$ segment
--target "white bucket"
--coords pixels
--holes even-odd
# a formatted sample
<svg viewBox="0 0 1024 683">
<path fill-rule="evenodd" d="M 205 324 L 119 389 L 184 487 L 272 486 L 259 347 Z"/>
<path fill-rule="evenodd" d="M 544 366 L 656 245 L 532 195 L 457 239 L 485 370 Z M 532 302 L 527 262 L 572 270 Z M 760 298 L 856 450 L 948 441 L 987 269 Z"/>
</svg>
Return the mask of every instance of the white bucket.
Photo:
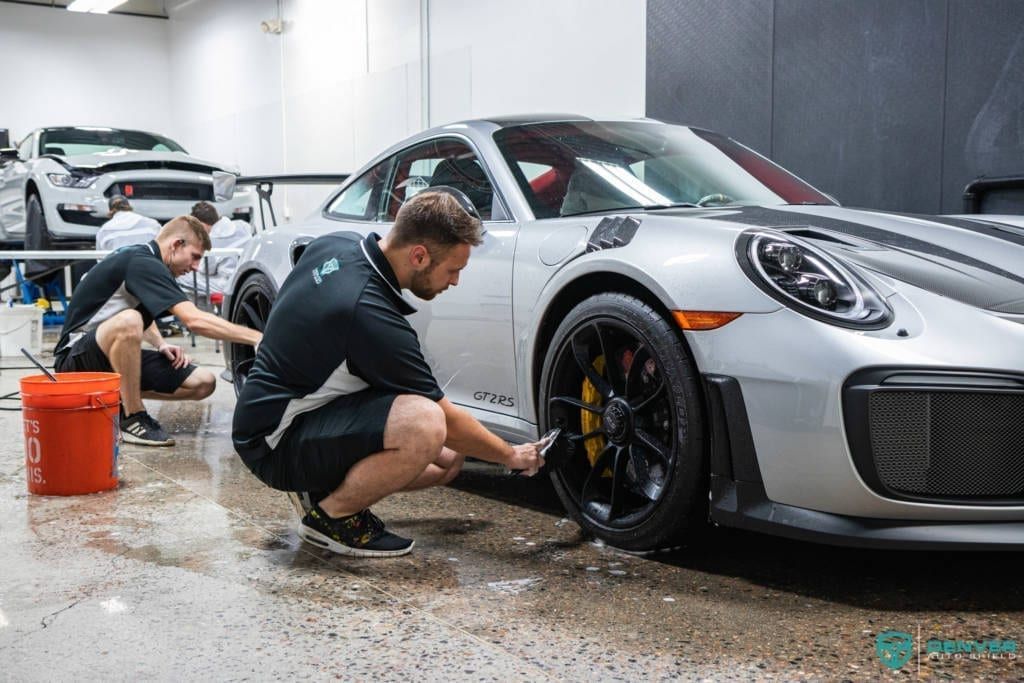
<svg viewBox="0 0 1024 683">
<path fill-rule="evenodd" d="M 0 357 L 21 357 L 21 348 L 23 347 L 38 357 L 42 353 L 43 309 L 33 305 L 18 305 L 16 306 L 0 306 Z"/>
</svg>

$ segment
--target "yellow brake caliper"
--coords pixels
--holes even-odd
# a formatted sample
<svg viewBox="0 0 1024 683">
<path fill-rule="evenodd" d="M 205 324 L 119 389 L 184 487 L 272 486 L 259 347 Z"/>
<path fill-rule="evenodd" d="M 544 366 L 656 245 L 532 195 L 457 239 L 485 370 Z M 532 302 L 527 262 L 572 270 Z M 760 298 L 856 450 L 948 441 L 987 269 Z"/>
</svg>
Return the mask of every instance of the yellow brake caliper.
<svg viewBox="0 0 1024 683">
<path fill-rule="evenodd" d="M 584 377 L 581 390 L 581 397 L 582 401 L 591 405 L 603 406 L 603 398 L 598 391 L 588 379 Z M 602 435 L 586 440 L 585 445 L 588 459 L 593 467 L 598 457 L 605 447 L 605 439 Z M 600 415 L 581 409 L 581 426 L 583 434 L 591 433 L 601 427 L 602 419 Z M 605 359 L 603 354 L 595 359 L 593 366 L 598 374 L 602 374 L 605 366 Z"/>
</svg>

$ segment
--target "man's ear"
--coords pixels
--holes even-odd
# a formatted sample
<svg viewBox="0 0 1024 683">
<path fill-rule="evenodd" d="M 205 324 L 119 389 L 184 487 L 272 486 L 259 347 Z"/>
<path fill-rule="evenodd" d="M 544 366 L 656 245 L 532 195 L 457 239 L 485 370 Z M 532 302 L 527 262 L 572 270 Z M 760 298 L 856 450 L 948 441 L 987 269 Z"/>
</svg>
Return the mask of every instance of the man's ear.
<svg viewBox="0 0 1024 683">
<path fill-rule="evenodd" d="M 410 262 L 416 267 L 423 267 L 429 264 L 429 253 L 424 245 L 414 245 L 410 250 Z"/>
</svg>

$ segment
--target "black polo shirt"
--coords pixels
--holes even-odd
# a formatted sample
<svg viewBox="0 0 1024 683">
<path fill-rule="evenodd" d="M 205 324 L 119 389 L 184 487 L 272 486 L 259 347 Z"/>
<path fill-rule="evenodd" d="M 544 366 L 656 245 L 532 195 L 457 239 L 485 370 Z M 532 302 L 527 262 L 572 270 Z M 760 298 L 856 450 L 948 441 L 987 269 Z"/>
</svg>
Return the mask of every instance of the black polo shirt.
<svg viewBox="0 0 1024 683">
<path fill-rule="evenodd" d="M 444 396 L 423 357 L 416 333 L 405 317 L 417 311 L 401 294 L 398 280 L 378 245 L 380 235 L 372 234 L 365 239 L 357 233 L 342 232 L 321 236 L 310 243 L 282 286 L 268 320 L 254 363 L 235 407 L 232 439 L 239 454 L 248 461 L 261 457 L 276 446 L 297 415 L 319 408 L 337 397 L 372 388 L 398 394 L 417 394 L 436 401 Z"/>
<path fill-rule="evenodd" d="M 159 246 L 155 240 L 145 244 L 125 246 L 109 254 L 90 270 L 75 289 L 65 315 L 65 322 L 54 352 L 55 356 L 65 354 L 75 342 L 87 333 L 95 329 L 103 322 L 124 310 L 135 309 L 142 315 L 144 329 L 171 308 L 188 299 L 175 281 L 168 267 L 161 259 Z"/>
</svg>

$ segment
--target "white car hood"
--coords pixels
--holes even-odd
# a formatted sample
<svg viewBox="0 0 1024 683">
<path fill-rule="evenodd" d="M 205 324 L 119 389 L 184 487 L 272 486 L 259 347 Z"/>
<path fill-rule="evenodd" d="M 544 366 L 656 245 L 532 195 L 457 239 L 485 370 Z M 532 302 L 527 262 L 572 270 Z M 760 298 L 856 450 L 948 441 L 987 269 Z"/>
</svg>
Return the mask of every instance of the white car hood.
<svg viewBox="0 0 1024 683">
<path fill-rule="evenodd" d="M 233 171 L 223 165 L 213 162 L 201 160 L 181 152 L 170 152 L 115 149 L 103 153 L 59 156 L 67 164 L 76 168 L 89 169 L 100 169 L 110 166 L 143 162 L 153 162 L 173 164 L 184 164 L 207 167 L 210 171 L 217 170 Z"/>
</svg>

